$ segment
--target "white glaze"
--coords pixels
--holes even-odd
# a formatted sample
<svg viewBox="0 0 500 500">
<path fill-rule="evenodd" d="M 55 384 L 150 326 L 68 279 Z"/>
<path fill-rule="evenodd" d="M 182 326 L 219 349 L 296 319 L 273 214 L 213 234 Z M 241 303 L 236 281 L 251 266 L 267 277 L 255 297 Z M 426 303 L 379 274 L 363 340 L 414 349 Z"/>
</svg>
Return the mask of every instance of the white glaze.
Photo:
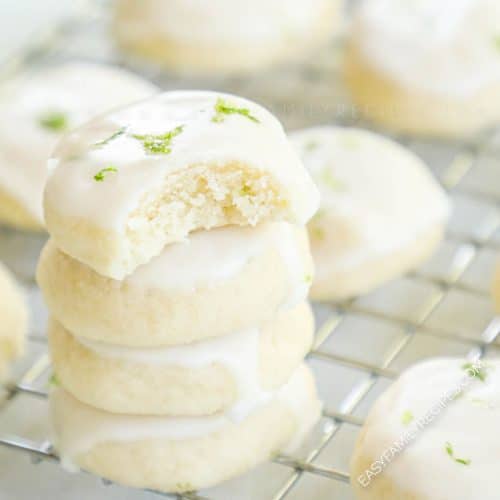
<svg viewBox="0 0 500 500">
<path fill-rule="evenodd" d="M 261 331 L 257 328 L 207 340 L 192 343 L 187 345 L 164 348 L 131 348 L 107 344 L 76 337 L 77 341 L 100 356 L 116 359 L 120 359 L 139 364 L 151 364 L 170 365 L 193 369 L 219 364 L 229 369 L 237 384 L 238 392 L 238 400 L 230 411 L 231 418 L 238 422 L 248 413 L 248 408 L 258 403 L 268 401 L 273 395 L 263 390 L 260 381 L 260 343 Z"/>
<path fill-rule="evenodd" d="M 55 210 L 66 215 L 85 219 L 88 224 L 122 233 L 126 231 L 129 216 L 145 193 L 157 193 L 166 175 L 195 165 L 222 164 L 237 161 L 269 174 L 279 186 L 281 196 L 288 201 L 287 218 L 293 223 L 304 224 L 317 209 L 319 197 L 315 187 L 289 143 L 279 122 L 266 110 L 252 102 L 233 96 L 201 91 L 181 91 L 165 93 L 143 102 L 103 116 L 68 135 L 56 151 L 53 172 L 47 184 L 45 200 Z M 183 125 L 183 131 L 173 139 L 170 154 L 147 154 L 141 141 L 133 137 L 134 134 L 163 134 Z M 226 116 L 221 123 L 213 123 L 215 104 L 220 96 L 233 106 L 247 108 L 260 124 L 238 114 Z M 119 171 L 107 177 L 104 182 L 96 182 L 93 175 L 110 164 Z M 102 147 L 94 147 L 95 143 L 106 138 L 126 126 L 128 132 Z"/>
<path fill-rule="evenodd" d="M 47 175 L 46 163 L 54 147 L 63 134 L 42 127 L 39 122 L 44 114 L 56 111 L 64 113 L 68 117 L 69 127 L 78 126 L 96 115 L 117 106 L 142 99 L 156 92 L 157 88 L 148 82 L 122 69 L 86 63 L 72 63 L 31 74 L 26 74 L 4 85 L 0 90 L 0 186 L 21 203 L 34 218 L 42 225 L 42 194 Z"/>
<path fill-rule="evenodd" d="M 63 389 L 57 388 L 50 393 L 51 414 L 54 431 L 54 442 L 64 465 L 70 466 L 77 456 L 88 451 L 98 444 L 106 442 L 129 442 L 152 438 L 158 439 L 181 440 L 203 436 L 221 430 L 235 421 L 229 415 L 223 415 L 185 418 L 138 416 L 131 416 L 108 413 L 81 403 Z M 304 365 L 300 365 L 287 383 L 273 396 L 282 403 L 288 406 L 297 419 L 298 430 L 303 433 L 306 427 L 310 428 L 319 416 L 320 405 L 309 380 L 310 374 Z M 248 406 L 245 418 L 269 402 L 255 401 L 255 405 Z"/>
<path fill-rule="evenodd" d="M 263 389 L 261 382 L 261 350 L 262 336 L 272 334 L 267 330 L 274 328 L 275 323 L 269 323 L 261 328 L 252 328 L 247 330 L 184 345 L 155 348 L 134 348 L 95 341 L 75 336 L 74 339 L 99 357 L 120 360 L 139 365 L 143 364 L 179 367 L 186 369 L 197 369 L 214 365 L 220 365 L 227 369 L 231 374 L 236 383 L 238 394 L 237 401 L 227 413 L 237 422 L 247 414 L 247 408 L 252 406 L 259 402 L 266 402 L 272 397 L 272 393 Z M 277 328 L 280 328 L 280 315 L 276 321 Z M 285 315 L 290 313 L 283 312 L 279 314 Z"/>
<path fill-rule="evenodd" d="M 500 30 L 500 3 L 496 0 L 369 0 L 364 2 L 355 17 L 354 40 L 368 61 L 393 78 L 407 86 L 442 95 L 461 97 L 471 95 L 489 85 L 500 83 L 500 48 L 498 41 Z"/>
<path fill-rule="evenodd" d="M 496 360 L 486 360 L 488 374 L 484 383 L 476 379 L 465 390 L 461 396 L 452 401 L 436 419 L 419 434 L 409 447 L 390 464 L 382 474 L 399 488 L 416 498 L 466 500 L 475 499 L 494 500 L 498 498 L 497 478 L 500 459 L 500 435 L 497 430 L 500 419 L 500 361 Z M 444 358 L 425 361 L 410 368 L 381 396 L 370 413 L 365 426 L 366 432 L 362 447 L 356 451 L 369 458 L 375 460 L 406 432 L 410 431 L 419 419 L 424 417 L 448 392 L 454 390 L 466 376 L 463 359 Z M 446 452 L 446 442 L 451 444 L 456 457 L 471 461 L 467 466 L 456 462 Z M 402 420 L 404 412 L 410 412 L 414 417 L 413 424 L 405 425 Z"/>
<path fill-rule="evenodd" d="M 290 309 L 304 301 L 308 295 L 312 280 L 312 276 L 306 276 L 304 261 L 298 249 L 297 242 L 297 234 L 293 231 L 297 231 L 297 228 L 293 228 L 290 224 L 280 225 L 280 230 L 274 233 L 274 240 L 280 253 L 283 262 L 288 270 L 289 282 L 288 286 L 290 293 L 280 308 L 282 310 Z"/>
<path fill-rule="evenodd" d="M 298 247 L 298 229 L 285 222 L 259 224 L 255 227 L 226 226 L 208 231 L 199 231 L 192 234 L 183 242 L 167 245 L 161 254 L 137 269 L 125 279 L 133 286 L 148 289 L 155 289 L 179 293 L 192 293 L 201 288 L 214 288 L 221 283 L 237 276 L 252 259 L 273 248 L 277 249 L 288 271 L 290 295 L 286 302 L 288 306 L 293 306 L 303 301 L 307 295 L 310 284 L 304 282 L 305 264 Z"/>
<path fill-rule="evenodd" d="M 277 43 L 284 39 L 307 38 L 311 28 L 328 6 L 329 0 L 274 0 L 270 2 L 263 0 L 255 0 L 251 2 L 240 2 L 232 0 L 162 0 L 122 0 L 118 6 L 118 15 L 115 25 L 121 36 L 129 40 L 141 41 L 150 37 L 184 42 L 188 44 L 222 44 Z"/>
<path fill-rule="evenodd" d="M 356 129 L 329 127 L 318 127 L 292 133 L 291 138 L 320 189 L 321 199 L 320 210 L 309 226 L 313 233 L 312 248 L 318 276 L 333 269 L 352 269 L 377 256 L 393 252 L 418 241 L 419 236 L 445 223 L 450 211 L 449 201 L 422 161 L 409 151 L 394 142 L 373 133 Z M 332 238 L 337 242 L 335 247 L 339 247 L 339 237 L 345 240 L 332 258 Z M 324 232 L 324 239 L 316 239 L 313 232 L 316 227 Z"/>
<path fill-rule="evenodd" d="M 183 242 L 176 243 L 166 246 L 161 254 L 136 270 L 125 280 L 134 286 L 149 289 L 165 290 L 171 292 L 193 293 L 200 288 L 214 288 L 220 283 L 230 279 L 237 275 L 251 259 L 261 254 L 271 245 L 271 236 L 273 228 L 273 224 L 264 224 L 253 228 L 249 227 L 229 226 L 218 228 L 208 231 L 200 231 L 193 233 Z M 278 223 L 273 229 L 278 229 Z"/>
</svg>

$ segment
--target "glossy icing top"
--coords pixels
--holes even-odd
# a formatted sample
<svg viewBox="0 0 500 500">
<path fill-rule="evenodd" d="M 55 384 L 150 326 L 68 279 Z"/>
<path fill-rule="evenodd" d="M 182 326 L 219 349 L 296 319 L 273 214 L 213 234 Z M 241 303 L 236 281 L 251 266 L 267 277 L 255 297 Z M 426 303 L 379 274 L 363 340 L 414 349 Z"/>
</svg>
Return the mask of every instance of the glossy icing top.
<svg viewBox="0 0 500 500">
<path fill-rule="evenodd" d="M 401 490 L 418 498 L 466 500 L 473 498 L 485 500 L 495 500 L 498 496 L 496 485 L 500 452 L 500 435 L 497 431 L 500 414 L 500 362 L 496 359 L 486 360 L 482 375 L 470 376 L 466 370 L 466 361 L 462 359 L 440 358 L 422 362 L 410 368 L 381 396 L 371 411 L 365 425 L 366 431 L 360 451 L 371 460 L 377 460 L 407 432 L 416 432 L 410 446 L 400 453 L 381 473 Z M 464 387 L 461 393 L 456 392 L 459 387 Z"/>
<path fill-rule="evenodd" d="M 354 21 L 354 40 L 367 60 L 391 77 L 411 87 L 445 96 L 465 96 L 472 95 L 486 86 L 500 83 L 500 3 L 496 0 L 368 0 L 361 4 Z"/>
<path fill-rule="evenodd" d="M 270 3 L 263 0 L 255 0 L 251 2 L 236 2 L 232 0 L 212 0 L 208 2 L 204 0 L 144 0 L 140 2 L 131 2 L 126 0 L 119 3 L 116 27 L 126 38 L 146 39 L 151 36 L 183 41 L 187 43 L 267 43 L 285 38 L 305 37 L 321 12 L 328 7 L 329 0 L 274 0 Z"/>
<path fill-rule="evenodd" d="M 129 216 L 146 193 L 155 192 L 168 174 L 196 165 L 222 165 L 232 162 L 237 162 L 270 175 L 279 187 L 280 194 L 287 204 L 287 219 L 293 223 L 304 224 L 316 211 L 319 200 L 317 190 L 275 117 L 259 105 L 238 97 L 205 91 L 180 91 L 164 93 L 139 103 L 102 116 L 67 135 L 59 145 L 51 162 L 52 174 L 45 190 L 45 202 L 60 213 L 85 219 L 89 224 L 121 233 L 125 232 Z M 153 151 L 155 145 L 148 147 L 146 137 L 170 135 L 160 146 L 161 152 Z M 221 102 L 238 112 L 219 113 L 217 105 Z"/>
<path fill-rule="evenodd" d="M 445 223 L 450 211 L 450 205 L 446 195 L 423 162 L 411 152 L 394 142 L 376 134 L 358 129 L 330 127 L 326 126 L 302 130 L 291 134 L 291 139 L 321 191 L 321 208 L 308 226 L 312 241 L 312 249 L 319 275 L 326 268 L 348 268 L 356 266 L 378 255 L 398 250 L 417 241 L 420 236 Z M 335 240 L 334 246 L 328 235 Z M 333 255 L 332 248 L 338 248 Z"/>
</svg>

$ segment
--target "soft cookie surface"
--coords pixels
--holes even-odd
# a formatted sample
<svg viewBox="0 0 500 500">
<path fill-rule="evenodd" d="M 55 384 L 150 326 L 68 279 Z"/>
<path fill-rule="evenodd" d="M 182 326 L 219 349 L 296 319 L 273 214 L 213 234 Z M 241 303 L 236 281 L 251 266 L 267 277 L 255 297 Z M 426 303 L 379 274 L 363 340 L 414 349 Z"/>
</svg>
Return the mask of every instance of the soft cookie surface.
<svg viewBox="0 0 500 500">
<path fill-rule="evenodd" d="M 492 286 L 492 291 L 493 297 L 497 311 L 500 312 L 500 260 L 497 264 L 494 274 Z"/>
<path fill-rule="evenodd" d="M 139 268 L 122 282 L 103 277 L 57 249 L 51 240 L 42 253 L 37 274 L 38 281 L 52 315 L 71 332 L 79 337 L 111 344 L 148 347 L 183 344 L 258 327 L 269 320 L 280 309 L 294 306 L 305 300 L 313 277 L 313 264 L 305 229 L 280 222 L 259 225 L 255 228 L 232 226 L 193 233 L 185 242 L 168 245 L 159 256 Z"/>
<path fill-rule="evenodd" d="M 359 48 L 370 62 L 405 85 L 447 97 L 451 95 L 466 96 L 474 93 L 492 83 L 500 84 L 500 63 L 498 43 L 498 28 L 500 20 L 500 5 L 494 0 L 446 0 L 438 2 L 431 0 L 420 0 L 403 3 L 398 0 L 374 0 L 363 3 L 356 17 Z"/>
<path fill-rule="evenodd" d="M 28 326 L 28 309 L 23 296 L 14 279 L 4 266 L 0 262 L 0 378 L 4 377 L 7 371 L 8 363 L 17 357 L 21 355 L 24 349 L 25 338 Z"/>
<path fill-rule="evenodd" d="M 482 365 L 477 366 L 462 359 L 444 358 L 425 361 L 410 368 L 383 394 L 372 409 L 360 434 L 353 457 L 351 470 L 357 497 L 362 500 L 439 500 L 443 499 L 464 500 L 478 499 L 493 500 L 498 498 L 496 478 L 500 461 L 500 434 L 496 431 L 500 415 L 500 362 L 496 359 L 485 360 Z M 406 434 L 415 436 L 410 445 L 394 457 L 395 450 L 404 442 Z M 383 462 L 387 467 L 377 475 L 373 472 L 380 467 Z"/>
<path fill-rule="evenodd" d="M 319 127 L 291 133 L 291 139 L 320 190 L 321 196 L 321 207 L 308 226 L 316 271 L 312 292 L 313 298 L 324 300 L 345 298 L 366 292 L 421 263 L 435 248 L 440 241 L 449 212 L 449 201 L 422 161 L 412 153 L 394 142 L 376 134 L 358 129 L 327 127 Z"/>
<path fill-rule="evenodd" d="M 317 190 L 290 144 L 279 122 L 267 111 L 256 104 L 238 97 L 202 91 L 181 91 L 165 93 L 141 103 L 104 115 L 70 134 L 61 142 L 52 162 L 54 168 L 45 192 L 45 213 L 48 229 L 57 246 L 70 255 L 93 268 L 102 275 L 122 279 L 139 266 L 159 254 L 166 244 L 183 240 L 191 231 L 227 225 L 251 225 L 272 220 L 284 220 L 303 225 L 315 212 L 319 201 Z"/>
<path fill-rule="evenodd" d="M 320 416 L 321 404 L 317 398 L 314 380 L 307 368 L 303 364 L 295 372 L 288 383 L 278 391 L 270 401 L 248 409 L 246 414 L 237 419 L 232 419 L 223 414 L 209 417 L 185 418 L 116 415 L 98 410 L 79 402 L 62 389 L 56 388 L 50 395 L 52 419 L 54 424 L 55 444 L 63 463 L 68 466 L 76 465 L 109 479 L 130 486 L 180 492 L 209 487 L 242 473 L 286 448 L 292 450 L 298 445 Z"/>
<path fill-rule="evenodd" d="M 310 305 L 303 303 L 292 310 L 281 313 L 265 326 L 185 345 L 166 348 L 135 349 L 82 340 L 74 336 L 53 320 L 49 329 L 49 342 L 52 361 L 59 384 L 81 401 L 110 412 L 143 415 L 208 415 L 227 410 L 236 415 L 257 400 L 266 400 L 272 391 L 284 384 L 309 351 L 314 333 L 314 322 Z"/>
<path fill-rule="evenodd" d="M 145 80 L 122 69 L 89 63 L 71 63 L 24 75 L 2 86 L 0 90 L 0 221 L 29 229 L 41 229 L 43 225 L 42 206 L 42 196 L 47 174 L 47 161 L 59 139 L 68 131 L 95 116 L 116 106 L 139 100 L 155 93 L 157 88 Z"/>
<path fill-rule="evenodd" d="M 363 2 L 354 17 L 353 29 L 345 63 L 347 82 L 359 110 L 370 118 L 394 130 L 415 134 L 450 137 L 471 135 L 484 128 L 500 121 L 500 101 L 497 97 L 500 86 L 500 64 L 498 38 L 498 28 L 500 21 L 500 4 L 495 0 L 449 0 L 438 2 L 427 0 L 404 2 L 396 0 L 375 0 Z"/>
<path fill-rule="evenodd" d="M 119 42 L 124 48 L 179 70 L 190 72 L 216 72 L 246 71 L 286 59 L 296 58 L 327 39 L 331 35 L 339 9 L 338 0 L 285 0 L 242 2 L 227 0 L 215 0 L 208 2 L 198 0 L 187 2 L 183 0 L 121 0 L 116 3 L 114 31 Z"/>
</svg>

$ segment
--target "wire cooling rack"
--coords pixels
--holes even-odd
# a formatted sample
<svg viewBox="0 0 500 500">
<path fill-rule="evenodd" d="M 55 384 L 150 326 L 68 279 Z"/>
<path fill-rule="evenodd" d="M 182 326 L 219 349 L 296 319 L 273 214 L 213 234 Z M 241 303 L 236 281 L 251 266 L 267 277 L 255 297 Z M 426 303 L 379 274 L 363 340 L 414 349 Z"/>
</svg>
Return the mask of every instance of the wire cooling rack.
<svg viewBox="0 0 500 500">
<path fill-rule="evenodd" d="M 397 138 L 426 160 L 453 200 L 454 210 L 445 240 L 432 259 L 417 271 L 400 278 L 367 295 L 345 303 L 315 305 L 317 332 L 314 347 L 307 360 L 316 375 L 320 394 L 325 403 L 323 417 L 301 449 L 291 456 L 280 456 L 241 477 L 209 490 L 183 495 L 167 495 L 159 492 L 132 490 L 84 473 L 71 475 L 62 470 L 48 440 L 47 407 L 47 382 L 50 371 L 45 335 L 46 312 L 33 279 L 36 258 L 45 238 L 0 229 L 0 258 L 6 261 L 24 283 L 30 298 L 34 320 L 28 343 L 28 353 L 15 367 L 11 382 L 5 388 L 0 404 L 0 499 L 65 498 L 147 499 L 156 497 L 221 500 L 325 500 L 353 498 L 349 483 L 349 460 L 357 433 L 373 401 L 405 367 L 423 358 L 444 355 L 491 357 L 500 355 L 500 319 L 495 317 L 489 289 L 495 262 L 500 246 L 500 133 L 491 132 L 470 143 L 438 143 Z M 128 67 L 148 76 L 164 88 L 214 88 L 240 94 L 258 100 L 274 110 L 289 128 L 325 123 L 353 124 L 358 121 L 345 97 L 337 72 L 341 42 L 336 41 L 301 68 L 283 68 L 253 77 L 198 81 L 175 78 L 136 61 L 123 59 L 107 40 L 107 14 L 94 7 L 62 25 L 20 56 L 16 55 L 4 69 L 4 78 L 26 67 L 44 65 L 75 58 L 108 62 Z"/>
</svg>

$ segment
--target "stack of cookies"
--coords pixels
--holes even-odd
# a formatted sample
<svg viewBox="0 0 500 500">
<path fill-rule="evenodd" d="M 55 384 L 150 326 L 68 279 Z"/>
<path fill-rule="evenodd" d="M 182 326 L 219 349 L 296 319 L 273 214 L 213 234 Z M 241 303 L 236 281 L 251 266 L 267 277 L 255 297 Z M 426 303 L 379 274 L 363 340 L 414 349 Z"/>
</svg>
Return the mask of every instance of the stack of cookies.
<svg viewBox="0 0 500 500">
<path fill-rule="evenodd" d="M 208 487 L 243 472 L 277 452 L 294 448 L 319 417 L 320 409 L 313 378 L 302 361 L 312 342 L 314 322 L 306 297 L 314 275 L 305 226 L 318 207 L 318 192 L 275 118 L 260 106 L 237 97 L 206 92 L 171 92 L 102 116 L 66 136 L 55 152 L 44 199 L 46 223 L 51 237 L 41 257 L 37 276 L 51 314 L 49 341 L 55 373 L 51 401 L 55 445 L 65 465 L 80 467 L 126 485 L 179 492 Z"/>
</svg>

